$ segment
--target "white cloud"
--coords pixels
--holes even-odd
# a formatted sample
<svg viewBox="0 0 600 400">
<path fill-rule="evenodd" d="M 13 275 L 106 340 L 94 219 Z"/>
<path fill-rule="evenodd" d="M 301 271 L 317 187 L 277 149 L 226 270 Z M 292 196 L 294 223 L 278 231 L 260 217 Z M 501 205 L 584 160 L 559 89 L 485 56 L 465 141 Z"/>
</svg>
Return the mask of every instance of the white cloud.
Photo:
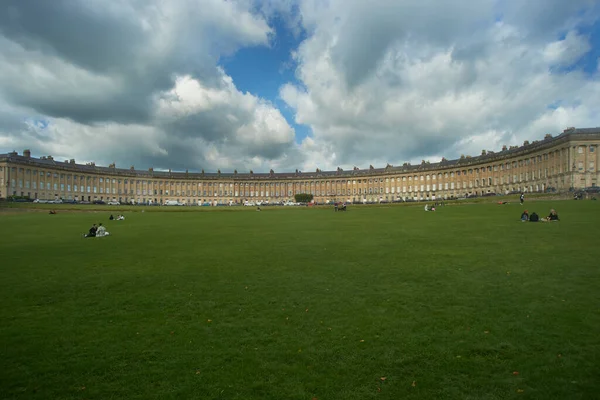
<svg viewBox="0 0 600 400">
<path fill-rule="evenodd" d="M 169 137 L 172 142 L 179 140 L 196 141 L 198 151 L 202 152 L 201 147 L 208 143 L 212 145 L 207 156 L 214 166 L 217 160 L 227 166 L 244 164 L 253 165 L 267 165 L 269 161 L 276 162 L 278 158 L 286 156 L 286 151 L 294 151 L 294 132 L 280 112 L 271 104 L 251 94 L 238 91 L 230 77 L 221 71 L 222 77 L 220 85 L 212 88 L 204 86 L 201 82 L 188 76 L 179 78 L 174 88 L 160 97 L 156 114 L 156 125 L 161 126 L 165 131 L 173 133 Z M 197 132 L 189 133 L 192 126 L 197 126 Z"/>
<path fill-rule="evenodd" d="M 6 135 L 3 144 L 21 149 L 33 146 L 32 150 L 38 154 L 51 154 L 58 158 L 76 158 L 105 165 L 116 160 L 141 166 L 146 165 L 177 170 L 203 168 L 210 171 L 220 169 L 262 169 L 286 165 L 289 157 L 298 156 L 294 142 L 294 132 L 280 112 L 270 104 L 250 94 L 244 94 L 237 90 L 228 76 L 223 73 L 222 78 L 223 85 L 219 88 L 208 88 L 189 76 L 178 78 L 174 89 L 157 96 L 156 110 L 152 112 L 153 118 L 150 124 L 120 124 L 116 123 L 84 124 L 64 118 L 46 118 L 43 124 L 31 121 L 15 135 Z"/>
<path fill-rule="evenodd" d="M 568 73 L 556 72 L 557 67 L 571 66 L 589 52 L 591 45 L 579 27 L 598 20 L 599 11 L 592 0 L 502 0 L 445 0 L 380 0 L 376 5 L 360 0 L 235 0 L 129 1 L 107 0 L 80 0 L 76 8 L 70 0 L 30 3 L 17 0 L 5 0 L 0 18 L 0 148 L 31 148 L 34 152 L 107 163 L 112 162 L 177 169 L 237 170 L 306 170 L 380 166 L 478 153 L 561 131 L 566 126 L 600 126 L 597 100 L 600 96 L 600 71 L 591 77 L 576 69 Z M 220 58 L 246 46 L 271 46 L 277 39 L 271 24 L 280 17 L 294 31 L 303 30 L 307 38 L 293 51 L 297 81 L 282 84 L 279 95 L 294 112 L 296 122 L 310 127 L 312 135 L 296 145 L 295 133 L 273 102 L 239 91 L 231 77 L 217 66 Z M 23 125 L 25 119 L 49 123 Z"/>
<path fill-rule="evenodd" d="M 578 35 L 576 32 L 570 31 L 563 40 L 556 41 L 549 44 L 545 47 L 543 54 L 545 61 L 551 64 L 563 66 L 568 66 L 576 62 L 585 54 L 591 50 L 591 46 L 587 37 L 583 35 Z"/>
<path fill-rule="evenodd" d="M 0 15 L 0 97 L 13 107 L 0 114 L 0 135 L 4 146 L 30 147 L 37 153 L 94 160 L 104 164 L 113 161 L 183 169 L 267 167 L 295 155 L 294 132 L 282 115 L 271 103 L 238 90 L 230 77 L 217 67 L 218 59 L 246 46 L 267 46 L 273 33 L 265 17 L 253 11 L 253 5 L 250 1 L 190 0 L 171 2 L 156 0 L 146 2 L 106 0 L 81 1 L 75 8 L 72 1 L 60 0 L 32 5 L 15 0 L 8 0 L 3 6 L 10 12 Z M 17 108 L 25 111 L 33 119 L 45 119 L 49 125 L 23 124 Z"/>
<path fill-rule="evenodd" d="M 566 126 L 595 126 L 600 124 L 600 113 L 594 106 L 600 95 L 598 76 L 591 78 L 576 70 L 568 74 L 554 73 L 551 68 L 557 64 L 570 65 L 591 49 L 586 37 L 571 31 L 562 42 L 555 39 L 564 28 L 574 29 L 578 22 L 598 19 L 597 9 L 580 14 L 579 20 L 572 11 L 590 3 L 585 0 L 567 8 L 557 3 L 556 11 L 549 10 L 546 1 L 527 5 L 526 11 L 536 15 L 539 26 L 527 24 L 527 15 L 514 13 L 517 2 L 476 2 L 458 1 L 442 2 L 384 1 L 373 7 L 361 1 L 331 1 L 306 0 L 301 3 L 302 20 L 309 35 L 296 52 L 298 84 L 285 84 L 279 94 L 295 112 L 296 122 L 312 127 L 313 137 L 302 145 L 308 160 L 314 160 L 318 149 L 326 149 L 319 156 L 327 168 L 334 168 L 336 163 L 348 169 L 359 162 L 364 167 L 370 164 L 400 163 L 423 158 L 456 157 L 463 153 L 477 156 L 482 149 L 497 150 L 503 144 L 516 144 L 542 137 L 546 133 L 558 133 Z M 562 107 L 556 110 L 548 107 L 558 102 Z M 497 21 L 496 15 L 504 15 L 504 20 Z M 335 158 L 327 157 L 335 148 Z"/>
</svg>

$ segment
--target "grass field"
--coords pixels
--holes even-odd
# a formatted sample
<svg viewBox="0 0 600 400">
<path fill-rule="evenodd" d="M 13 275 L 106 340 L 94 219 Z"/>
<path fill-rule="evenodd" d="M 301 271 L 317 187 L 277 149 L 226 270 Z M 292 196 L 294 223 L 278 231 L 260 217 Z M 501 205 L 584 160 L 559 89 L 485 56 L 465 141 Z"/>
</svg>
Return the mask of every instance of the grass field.
<svg viewBox="0 0 600 400">
<path fill-rule="evenodd" d="M 295 208 L 237 209 L 218 212 L 127 212 L 125 221 L 108 221 L 108 212 L 60 212 L 56 215 L 28 212 L 0 213 L 0 398 L 7 399 L 377 399 L 593 399 L 600 393 L 600 249 L 600 201 L 539 201 L 525 206 L 545 217 L 553 206 L 562 220 L 557 223 L 522 223 L 518 220 L 522 207 L 516 204 L 452 205 L 426 214 L 421 206 L 352 207 L 345 213 L 327 209 Z M 112 236 L 86 240 L 80 236 L 95 222 L 105 223 Z"/>
</svg>

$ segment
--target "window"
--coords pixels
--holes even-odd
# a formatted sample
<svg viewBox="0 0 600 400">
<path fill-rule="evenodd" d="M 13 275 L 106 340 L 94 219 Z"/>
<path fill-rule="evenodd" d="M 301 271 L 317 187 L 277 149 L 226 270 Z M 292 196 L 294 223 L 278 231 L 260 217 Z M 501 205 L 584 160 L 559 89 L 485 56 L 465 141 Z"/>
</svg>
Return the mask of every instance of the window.
<svg viewBox="0 0 600 400">
<path fill-rule="evenodd" d="M 581 153 L 579 154 L 583 153 L 583 146 L 579 146 L 578 149 L 578 153 Z"/>
<path fill-rule="evenodd" d="M 590 146 L 589 151 L 592 153 L 596 152 L 595 151 L 595 146 Z"/>
</svg>

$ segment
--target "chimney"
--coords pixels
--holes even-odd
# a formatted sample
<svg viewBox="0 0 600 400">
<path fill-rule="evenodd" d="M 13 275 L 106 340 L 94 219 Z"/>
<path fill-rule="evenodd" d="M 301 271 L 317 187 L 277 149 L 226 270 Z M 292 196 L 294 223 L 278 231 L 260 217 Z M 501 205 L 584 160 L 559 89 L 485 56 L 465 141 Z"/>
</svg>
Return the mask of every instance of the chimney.
<svg viewBox="0 0 600 400">
<path fill-rule="evenodd" d="M 31 153 L 29 149 L 25 149 L 23 152 L 23 156 L 27 158 L 31 158 Z"/>
<path fill-rule="evenodd" d="M 505 145 L 502 146 L 502 151 L 506 151 L 507 150 L 507 146 Z"/>
</svg>

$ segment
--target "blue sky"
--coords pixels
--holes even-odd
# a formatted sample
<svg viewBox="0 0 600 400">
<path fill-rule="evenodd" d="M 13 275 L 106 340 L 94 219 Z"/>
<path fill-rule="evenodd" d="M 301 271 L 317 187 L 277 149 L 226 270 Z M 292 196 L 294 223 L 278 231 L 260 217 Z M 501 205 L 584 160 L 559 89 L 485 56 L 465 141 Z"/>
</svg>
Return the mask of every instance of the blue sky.
<svg viewBox="0 0 600 400">
<path fill-rule="evenodd" d="M 376 4 L 362 0 L 218 0 L 184 1 L 144 0 L 145 7 L 138 7 L 138 0 L 115 0 L 110 8 L 102 0 L 39 1 L 1 0 L 13 10 L 9 19 L 0 10 L 0 152 L 31 147 L 32 153 L 129 166 L 215 171 L 220 170 L 286 171 L 362 167 L 451 158 L 543 138 L 546 133 L 558 134 L 567 126 L 600 127 L 600 72 L 600 2 L 592 0 L 378 0 Z M 291 52 L 300 54 L 295 64 Z M 295 115 L 306 125 L 295 124 Z M 281 86 L 291 83 L 280 96 Z"/>
<path fill-rule="evenodd" d="M 589 35 L 589 39 L 591 47 L 590 51 L 582 57 L 575 67 L 580 68 L 589 76 L 597 72 L 598 64 L 600 60 L 600 21 L 596 21 L 591 25 L 583 26 L 578 29 L 579 34 Z"/>
<path fill-rule="evenodd" d="M 300 143 L 305 137 L 311 135 L 311 127 L 295 123 L 294 112 L 279 96 L 279 89 L 283 84 L 288 83 L 303 84 L 296 79 L 295 73 L 296 65 L 290 54 L 306 39 L 305 31 L 295 35 L 282 18 L 277 17 L 272 20 L 272 27 L 275 32 L 275 38 L 269 47 L 259 46 L 243 48 L 231 56 L 220 60 L 220 64 L 233 79 L 238 89 L 243 92 L 249 92 L 273 103 L 280 111 L 296 132 L 296 142 Z M 591 24 L 583 24 L 577 27 L 576 32 L 589 38 L 591 49 L 573 64 L 568 66 L 551 68 L 552 74 L 565 74 L 575 71 L 583 71 L 589 79 L 598 73 L 598 64 L 600 60 L 600 21 L 596 21 Z M 548 109 L 556 109 L 564 105 L 562 99 L 557 99 L 548 105 Z M 565 40 L 566 31 L 555 38 L 558 40 Z M 502 16 L 498 13 L 495 21 L 502 21 Z M 579 102 L 576 101 L 570 103 L 578 106 Z"/>
<path fill-rule="evenodd" d="M 296 142 L 300 143 L 306 136 L 310 135 L 310 127 L 294 123 L 294 111 L 279 97 L 279 88 L 286 83 L 299 83 L 295 76 L 296 64 L 292 57 L 292 53 L 306 37 L 304 32 L 292 32 L 285 21 L 277 15 L 272 21 L 271 27 L 275 32 L 274 38 L 269 47 L 259 46 L 243 48 L 237 51 L 234 55 L 220 60 L 220 64 L 228 75 L 231 76 L 238 89 L 243 92 L 249 92 L 273 103 L 280 111 L 296 132 Z"/>
</svg>

